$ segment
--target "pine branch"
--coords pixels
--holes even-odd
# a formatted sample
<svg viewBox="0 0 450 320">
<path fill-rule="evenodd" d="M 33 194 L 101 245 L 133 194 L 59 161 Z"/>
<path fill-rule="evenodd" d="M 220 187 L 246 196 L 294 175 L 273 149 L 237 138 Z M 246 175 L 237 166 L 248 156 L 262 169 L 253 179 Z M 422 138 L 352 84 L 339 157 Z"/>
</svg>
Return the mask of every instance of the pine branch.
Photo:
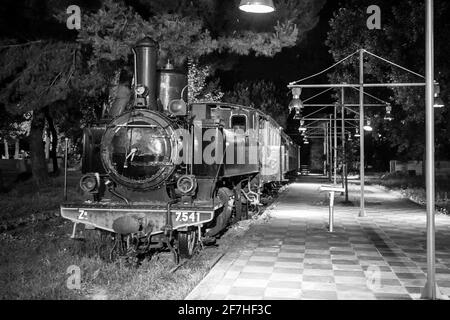
<svg viewBox="0 0 450 320">
<path fill-rule="evenodd" d="M 15 44 L 0 46 L 0 49 L 16 47 L 21 47 L 43 42 L 43 40 L 35 40 L 37 41 L 32 41 L 20 44 Z"/>
</svg>

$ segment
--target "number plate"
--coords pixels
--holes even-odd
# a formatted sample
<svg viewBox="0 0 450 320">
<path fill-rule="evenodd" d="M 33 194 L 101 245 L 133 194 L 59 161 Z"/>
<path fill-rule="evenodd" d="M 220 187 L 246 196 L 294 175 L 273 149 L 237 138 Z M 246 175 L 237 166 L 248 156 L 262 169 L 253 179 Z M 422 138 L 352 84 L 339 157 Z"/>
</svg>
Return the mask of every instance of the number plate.
<svg viewBox="0 0 450 320">
<path fill-rule="evenodd" d="M 176 215 L 175 220 L 176 222 L 187 223 L 196 223 L 200 221 L 200 212 L 175 212 Z"/>
</svg>

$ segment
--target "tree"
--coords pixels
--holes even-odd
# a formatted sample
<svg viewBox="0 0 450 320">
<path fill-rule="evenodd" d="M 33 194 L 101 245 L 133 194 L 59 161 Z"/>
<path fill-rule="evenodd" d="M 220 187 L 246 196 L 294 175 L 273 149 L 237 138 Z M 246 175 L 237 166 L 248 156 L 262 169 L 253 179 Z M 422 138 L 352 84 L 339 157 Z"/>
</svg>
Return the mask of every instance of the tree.
<svg viewBox="0 0 450 320">
<path fill-rule="evenodd" d="M 33 110 L 33 114 L 30 131 L 31 164 L 33 176 L 38 186 L 47 180 L 47 168 L 42 141 L 44 126 L 46 117 L 52 126 L 53 122 L 48 107 L 58 101 L 65 99 L 70 91 L 70 82 L 75 71 L 76 45 L 72 43 L 45 41 L 41 42 L 7 47 L 2 53 L 2 60 L 8 62 L 0 70 L 0 82 L 6 83 L 0 94 L 0 99 L 5 105 L 8 111 L 14 114 L 24 114 Z"/>
<path fill-rule="evenodd" d="M 246 81 L 236 84 L 234 88 L 231 92 L 227 92 L 224 97 L 224 101 L 253 107 L 260 110 L 269 115 L 282 127 L 286 128 L 288 115 L 287 103 L 288 96 L 284 97 L 280 96 L 281 89 L 275 86 L 275 84 L 269 81 L 262 80 L 260 81 Z"/>
<path fill-rule="evenodd" d="M 207 79 L 211 74 L 211 67 L 209 66 L 199 67 L 195 62 L 190 62 L 188 68 L 188 90 L 189 96 L 188 98 L 189 102 L 210 101 L 220 101 L 224 94 L 221 90 L 218 84 L 218 80 L 210 81 L 208 83 Z"/>
<path fill-rule="evenodd" d="M 133 8 L 121 2 L 105 0 L 100 9 L 84 16 L 83 26 L 78 35 L 79 42 L 91 46 L 93 53 L 89 61 L 90 67 L 95 69 L 97 73 L 103 75 L 103 81 L 97 82 L 97 88 L 109 86 L 118 69 L 130 64 L 130 47 L 146 35 L 159 42 L 159 65 L 163 66 L 168 59 L 177 66 L 186 69 L 188 60 L 200 67 L 206 66 L 198 61 L 211 55 L 224 54 L 273 56 L 285 47 L 294 46 L 304 34 L 317 23 L 317 14 L 324 2 L 308 0 L 297 1 L 289 0 L 280 1 L 278 13 L 259 22 L 242 15 L 237 8 L 228 2 L 204 0 L 195 1 L 177 0 L 165 1 L 167 0 L 138 1 L 139 5 L 135 3 Z M 301 20 L 300 28 L 294 23 Z M 247 28 L 253 24 L 253 30 Z"/>
<path fill-rule="evenodd" d="M 420 74 L 424 74 L 424 63 L 425 59 L 424 44 L 424 16 L 425 10 L 423 2 L 409 1 L 379 1 L 382 13 L 382 30 L 369 30 L 366 26 L 366 8 L 373 2 L 347 0 L 343 6 L 336 12 L 330 22 L 331 29 L 328 35 L 327 43 L 334 58 L 337 61 L 361 48 L 363 48 Z M 374 89 L 371 93 L 385 100 L 390 100 L 393 106 L 394 121 L 390 122 L 382 121 L 384 112 L 369 110 L 368 115 L 381 115 L 373 118 L 374 126 L 387 131 L 386 136 L 400 158 L 421 160 L 424 154 L 424 134 L 419 134 L 418 128 L 424 128 L 425 109 L 423 88 L 411 87 L 402 87 L 391 90 L 385 89 Z M 448 102 L 450 93 L 447 83 L 450 76 L 450 65 L 447 58 L 450 51 L 448 40 L 450 27 L 447 17 L 450 12 L 450 5 L 445 1 L 436 1 L 436 33 L 435 44 L 436 68 L 439 72 L 435 76 L 441 84 L 441 91 L 443 100 Z M 369 56 L 365 62 L 366 81 L 381 82 L 422 82 L 422 79 L 393 66 Z M 436 113 L 436 126 L 437 154 L 444 158 L 450 156 L 449 149 L 450 145 L 448 137 L 450 116 L 449 112 L 440 110 Z M 332 82 L 358 83 L 358 55 L 348 60 L 342 66 L 329 75 Z M 349 95 L 348 102 L 358 102 L 356 90 L 353 96 Z M 375 138 L 378 133 L 374 131 Z"/>
</svg>

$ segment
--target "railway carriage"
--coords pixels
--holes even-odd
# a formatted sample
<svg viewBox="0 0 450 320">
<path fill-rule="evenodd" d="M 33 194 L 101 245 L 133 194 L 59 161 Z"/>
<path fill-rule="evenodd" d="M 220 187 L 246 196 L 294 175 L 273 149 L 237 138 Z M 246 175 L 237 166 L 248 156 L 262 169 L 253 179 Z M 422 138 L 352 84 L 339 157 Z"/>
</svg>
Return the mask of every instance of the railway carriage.
<svg viewBox="0 0 450 320">
<path fill-rule="evenodd" d="M 157 44 L 149 38 L 143 38 L 133 49 L 135 60 L 133 84 L 130 98 L 125 101 L 116 101 L 108 118 L 84 130 L 81 187 L 86 197 L 86 201 L 78 202 L 67 201 L 61 205 L 61 216 L 74 222 L 73 237 L 80 235 L 78 227 L 84 224 L 84 229 L 99 230 L 108 233 L 115 242 L 128 253 L 141 254 L 153 248 L 168 247 L 173 253 L 175 258 L 192 256 L 197 245 L 203 242 L 213 241 L 230 223 L 247 218 L 249 207 L 257 209 L 260 204 L 260 195 L 265 185 L 284 182 L 290 173 L 297 173 L 299 166 L 299 148 L 271 117 L 254 108 L 226 103 L 210 102 L 186 104 L 186 76 L 170 67 L 156 71 Z"/>
</svg>

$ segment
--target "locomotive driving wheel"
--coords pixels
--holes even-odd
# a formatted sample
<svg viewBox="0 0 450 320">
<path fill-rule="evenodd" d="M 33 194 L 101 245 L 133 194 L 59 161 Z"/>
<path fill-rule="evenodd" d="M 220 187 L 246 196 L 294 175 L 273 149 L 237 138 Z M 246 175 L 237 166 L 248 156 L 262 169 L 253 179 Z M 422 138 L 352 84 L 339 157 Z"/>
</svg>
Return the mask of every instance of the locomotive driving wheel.
<svg viewBox="0 0 450 320">
<path fill-rule="evenodd" d="M 179 253 L 181 258 L 191 258 L 193 255 L 195 251 L 198 241 L 198 230 L 199 229 L 196 228 L 192 229 L 187 230 L 189 231 L 178 232 L 178 247 Z"/>
</svg>

